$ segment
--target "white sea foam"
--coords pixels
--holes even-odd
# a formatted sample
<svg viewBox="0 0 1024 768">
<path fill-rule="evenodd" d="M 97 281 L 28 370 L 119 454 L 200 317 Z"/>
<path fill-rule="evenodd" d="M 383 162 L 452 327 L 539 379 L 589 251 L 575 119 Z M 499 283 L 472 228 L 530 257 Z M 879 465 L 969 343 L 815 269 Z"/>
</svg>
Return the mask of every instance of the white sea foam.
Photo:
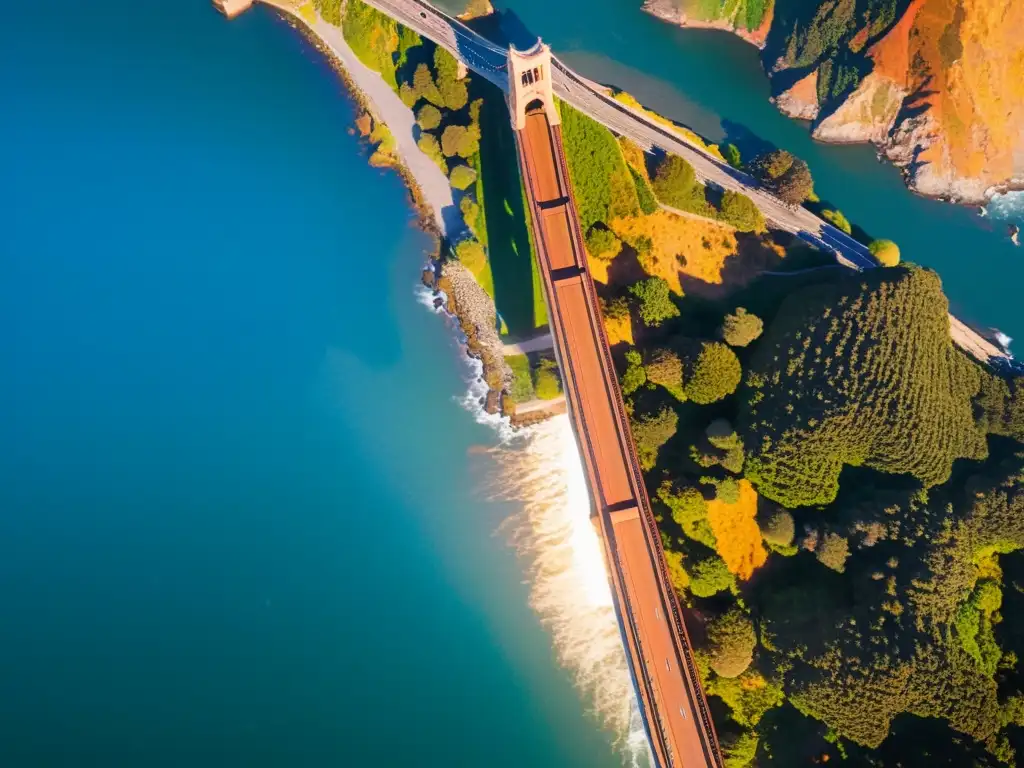
<svg viewBox="0 0 1024 768">
<path fill-rule="evenodd" d="M 649 747 L 629 674 L 618 623 L 614 610 L 600 539 L 590 520 L 590 502 L 581 460 L 567 415 L 560 415 L 526 429 L 513 429 L 507 418 L 486 413 L 482 405 L 488 389 L 480 362 L 466 357 L 467 391 L 459 400 L 478 422 L 495 428 L 500 442 L 491 452 L 494 464 L 486 489 L 492 499 L 513 502 L 518 511 L 500 528 L 521 559 L 529 588 L 530 605 L 552 636 L 557 661 L 571 673 L 583 702 L 600 726 L 611 732 L 625 764 L 640 768 L 651 765 Z M 453 317 L 442 308 L 435 307 L 435 294 L 424 287 L 417 291 L 417 299 L 433 311 L 446 316 L 457 327 Z"/>
<path fill-rule="evenodd" d="M 561 415 L 525 430 L 500 444 L 494 452 L 497 467 L 490 491 L 495 498 L 515 502 L 519 510 L 502 528 L 525 566 L 530 592 L 530 605 L 551 634 L 557 659 L 570 672 L 591 715 L 613 734 L 626 762 L 636 766 L 650 765 L 649 752 L 627 667 L 598 534 L 590 521 L 590 503 L 581 461 L 567 415 Z"/>
<path fill-rule="evenodd" d="M 986 207 L 989 216 L 997 220 L 1020 224 L 1024 224 L 1024 192 L 1011 192 L 993 197 Z"/>
</svg>

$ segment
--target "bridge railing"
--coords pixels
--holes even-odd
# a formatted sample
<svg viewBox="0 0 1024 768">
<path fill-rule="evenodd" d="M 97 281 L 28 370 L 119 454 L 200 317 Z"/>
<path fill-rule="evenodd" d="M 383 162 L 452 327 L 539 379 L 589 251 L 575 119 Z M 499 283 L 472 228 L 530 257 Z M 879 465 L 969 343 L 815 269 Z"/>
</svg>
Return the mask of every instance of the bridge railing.
<svg viewBox="0 0 1024 768">
<path fill-rule="evenodd" d="M 618 421 L 624 430 L 625 451 L 633 478 L 632 483 L 644 525 L 649 552 L 657 573 L 663 602 L 667 603 L 672 615 L 676 638 L 697 705 L 708 744 L 716 765 L 723 763 L 713 724 L 679 605 L 671 584 L 657 523 L 654 518 L 643 475 L 636 453 L 628 416 L 615 371 L 598 299 L 586 263 L 586 253 L 584 249 L 580 254 L 584 260 L 584 292 L 594 323 L 593 323 L 611 390 L 612 401 Z M 556 150 L 559 170 L 563 177 L 573 211 L 577 210 L 568 167 L 561 140 L 552 142 Z M 582 249 L 584 243 L 578 217 L 570 215 L 576 247 Z"/>
</svg>

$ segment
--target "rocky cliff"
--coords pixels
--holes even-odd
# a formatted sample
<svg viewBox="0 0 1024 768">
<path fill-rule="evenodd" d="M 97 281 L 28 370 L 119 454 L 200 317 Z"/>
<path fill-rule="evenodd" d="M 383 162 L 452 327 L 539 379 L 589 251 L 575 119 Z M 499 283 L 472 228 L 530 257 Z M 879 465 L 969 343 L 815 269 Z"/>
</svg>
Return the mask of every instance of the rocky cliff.
<svg viewBox="0 0 1024 768">
<path fill-rule="evenodd" d="M 952 198 L 964 202 L 980 202 L 997 190 L 1024 187 L 1024 0 L 776 0 L 740 0 L 739 9 L 759 1 L 764 10 L 761 26 L 764 65 L 773 81 L 776 103 L 785 114 L 811 121 L 815 139 L 834 142 L 872 142 L 905 171 L 909 186 L 922 194 Z M 674 23 L 689 24 L 688 6 L 707 5 L 697 0 L 649 0 L 645 8 Z M 674 17 L 663 5 L 677 9 Z"/>
</svg>

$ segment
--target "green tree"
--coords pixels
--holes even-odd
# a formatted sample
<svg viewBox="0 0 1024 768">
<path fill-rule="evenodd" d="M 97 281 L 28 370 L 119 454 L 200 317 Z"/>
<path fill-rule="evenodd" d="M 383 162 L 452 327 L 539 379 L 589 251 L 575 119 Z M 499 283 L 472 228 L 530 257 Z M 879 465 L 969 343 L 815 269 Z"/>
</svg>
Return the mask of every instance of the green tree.
<svg viewBox="0 0 1024 768">
<path fill-rule="evenodd" d="M 592 257 L 608 261 L 613 260 L 621 251 L 623 242 L 610 230 L 599 225 L 591 228 L 586 237 L 586 247 L 588 252 Z"/>
<path fill-rule="evenodd" d="M 421 98 L 425 99 L 432 104 L 438 107 L 444 106 L 444 102 L 432 76 L 429 66 L 425 62 L 420 62 L 414 71 L 412 89 L 418 99 Z"/>
<path fill-rule="evenodd" d="M 806 163 L 784 150 L 774 150 L 759 158 L 755 163 L 752 170 L 770 190 L 789 205 L 800 205 L 813 193 L 813 181 L 809 168 Z"/>
<path fill-rule="evenodd" d="M 656 170 L 652 185 L 653 191 L 660 201 L 675 208 L 707 215 L 714 212 L 706 202 L 704 187 L 697 182 L 693 167 L 684 159 L 675 155 L 667 155 L 661 162 Z"/>
<path fill-rule="evenodd" d="M 643 470 L 652 469 L 657 462 L 657 457 L 661 447 L 675 434 L 678 424 L 678 415 L 673 409 L 663 408 L 655 414 L 644 414 L 632 419 L 632 432 L 640 464 Z"/>
<path fill-rule="evenodd" d="M 759 737 L 757 731 L 751 729 L 738 732 L 727 731 L 722 735 L 721 744 L 725 764 L 725 768 L 747 768 L 754 765 L 759 741 Z"/>
<path fill-rule="evenodd" d="M 714 549 L 717 542 L 707 518 L 707 503 L 703 495 L 697 488 L 687 487 L 677 491 L 670 481 L 664 481 L 658 490 L 658 498 L 669 508 L 672 519 L 679 525 L 686 536 L 705 545 L 710 549 Z"/>
<path fill-rule="evenodd" d="M 427 133 L 422 133 L 417 143 L 420 150 L 440 166 L 446 167 L 445 160 L 439 143 L 437 139 L 433 134 Z"/>
<path fill-rule="evenodd" d="M 458 156 L 464 158 L 472 157 L 479 149 L 479 143 L 477 138 L 466 126 L 456 125 L 448 125 L 443 131 L 441 139 L 441 147 L 446 157 Z"/>
<path fill-rule="evenodd" d="M 628 396 L 637 390 L 647 382 L 647 378 L 645 369 L 642 363 L 641 353 L 635 349 L 626 350 L 625 356 L 627 367 L 621 379 L 621 387 L 623 395 Z"/>
<path fill-rule="evenodd" d="M 648 353 L 644 364 L 647 380 L 652 383 L 663 387 L 672 394 L 679 399 L 685 399 L 683 392 L 683 367 L 679 356 L 673 351 L 662 348 L 657 348 Z"/>
<path fill-rule="evenodd" d="M 561 384 L 556 363 L 552 360 L 548 359 L 544 359 L 540 361 L 534 374 L 534 387 L 537 398 L 543 400 L 549 400 L 558 396 L 561 392 Z"/>
<path fill-rule="evenodd" d="M 735 584 L 735 578 L 729 571 L 724 561 L 716 554 L 711 554 L 696 561 L 688 570 L 690 577 L 690 591 L 697 597 L 710 597 L 722 591 L 732 588 Z"/>
<path fill-rule="evenodd" d="M 653 277 L 640 281 L 630 286 L 629 291 L 638 301 L 638 310 L 642 321 L 649 327 L 658 327 L 666 320 L 679 316 L 679 309 L 672 300 L 668 283 L 660 277 Z"/>
<path fill-rule="evenodd" d="M 720 342 L 703 342 L 695 358 L 689 361 L 684 369 L 684 391 L 687 398 L 698 404 L 709 404 L 720 400 L 736 391 L 742 376 L 742 369 L 739 361 L 732 349 Z"/>
<path fill-rule="evenodd" d="M 712 619 L 707 626 L 707 635 L 711 667 L 718 675 L 728 678 L 735 678 L 747 670 L 752 662 L 757 640 L 753 624 L 748 614 L 739 607 L 734 606 L 723 614 Z"/>
<path fill-rule="evenodd" d="M 733 347 L 745 347 L 761 336 L 763 329 L 763 322 L 757 315 L 750 313 L 744 307 L 740 307 L 733 313 L 725 316 L 720 332 L 721 338 L 729 345 Z"/>
<path fill-rule="evenodd" d="M 464 164 L 457 164 L 452 169 L 449 177 L 451 185 L 458 190 L 465 190 L 474 184 L 477 178 L 477 172 L 471 167 Z"/>
<path fill-rule="evenodd" d="M 429 103 L 423 105 L 418 111 L 416 117 L 416 121 L 421 130 L 428 131 L 435 129 L 440 125 L 442 116 L 440 110 L 435 106 Z"/>
<path fill-rule="evenodd" d="M 785 509 L 778 508 L 760 517 L 758 521 L 762 536 L 768 544 L 783 548 L 790 547 L 793 543 L 795 532 L 795 526 L 792 514 Z"/>
<path fill-rule="evenodd" d="M 742 168 L 742 160 L 740 151 L 735 144 L 729 143 L 720 148 L 727 163 L 734 168 L 738 169 Z"/>
<path fill-rule="evenodd" d="M 887 267 L 893 267 L 899 265 L 901 256 L 899 247 L 892 240 L 878 239 L 872 242 L 869 246 L 870 252 L 881 265 Z"/>
<path fill-rule="evenodd" d="M 724 191 L 720 207 L 720 217 L 741 232 L 752 232 L 760 234 L 767 230 L 766 221 L 761 211 L 750 198 L 741 193 L 730 191 Z"/>
</svg>

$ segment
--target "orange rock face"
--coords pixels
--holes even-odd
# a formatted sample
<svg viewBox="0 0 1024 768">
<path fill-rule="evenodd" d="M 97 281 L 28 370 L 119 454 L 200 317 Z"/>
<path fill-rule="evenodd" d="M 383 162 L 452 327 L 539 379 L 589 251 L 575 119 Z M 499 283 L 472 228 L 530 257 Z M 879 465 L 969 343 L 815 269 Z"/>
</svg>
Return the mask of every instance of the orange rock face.
<svg viewBox="0 0 1024 768">
<path fill-rule="evenodd" d="M 982 201 L 993 188 L 1024 184 L 1024 3 L 1019 0 L 913 0 L 907 11 L 885 35 L 866 50 L 874 69 L 815 129 L 815 137 L 828 141 L 870 140 L 882 146 L 891 159 L 908 168 L 910 185 L 924 194 L 953 197 L 967 202 Z"/>
</svg>

